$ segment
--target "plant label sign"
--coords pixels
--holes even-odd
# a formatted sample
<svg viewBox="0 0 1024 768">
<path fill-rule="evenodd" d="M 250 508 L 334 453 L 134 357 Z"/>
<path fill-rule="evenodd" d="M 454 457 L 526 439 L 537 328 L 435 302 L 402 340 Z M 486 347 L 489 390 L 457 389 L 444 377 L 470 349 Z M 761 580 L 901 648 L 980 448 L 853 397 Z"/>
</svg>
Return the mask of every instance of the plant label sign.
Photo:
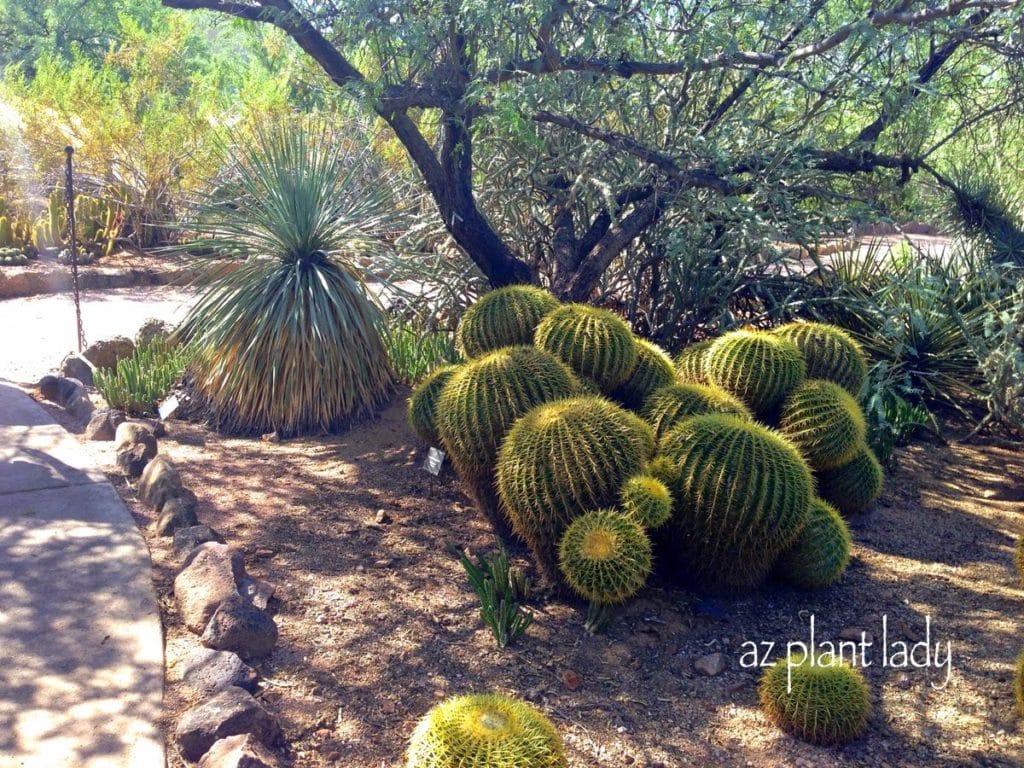
<svg viewBox="0 0 1024 768">
<path fill-rule="evenodd" d="M 444 452 L 435 447 L 430 447 L 426 458 L 423 464 L 423 469 L 432 475 L 436 477 L 440 474 L 446 456 Z"/>
<path fill-rule="evenodd" d="M 158 406 L 158 414 L 163 421 L 171 417 L 178 408 L 180 403 L 176 395 L 173 395 Z"/>
</svg>

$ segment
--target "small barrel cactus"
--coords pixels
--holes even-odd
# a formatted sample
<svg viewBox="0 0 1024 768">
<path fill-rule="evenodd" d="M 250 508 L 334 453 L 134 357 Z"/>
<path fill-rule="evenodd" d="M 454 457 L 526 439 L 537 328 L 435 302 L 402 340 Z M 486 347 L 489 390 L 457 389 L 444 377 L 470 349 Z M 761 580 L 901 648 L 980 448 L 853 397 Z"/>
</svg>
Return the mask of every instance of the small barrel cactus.
<svg viewBox="0 0 1024 768">
<path fill-rule="evenodd" d="M 645 531 L 637 521 L 614 510 L 605 509 L 583 513 L 568 526 L 562 538 L 559 549 L 559 566 L 570 588 L 579 595 L 591 601 L 607 604 L 620 604 L 643 588 L 652 567 L 652 547 Z"/>
<path fill-rule="evenodd" d="M 525 285 L 513 285 L 490 291 L 466 310 L 456 331 L 456 346 L 465 357 L 472 358 L 503 347 L 532 344 L 536 326 L 544 316 L 559 306 L 559 301 L 551 293 L 538 287 Z"/>
<path fill-rule="evenodd" d="M 671 384 L 676 378 L 672 362 L 666 353 L 658 346 L 646 340 L 637 339 L 637 362 L 632 374 L 611 394 L 614 399 L 634 411 L 639 411 L 652 393 L 662 387 Z"/>
<path fill-rule="evenodd" d="M 664 482 L 650 475 L 636 475 L 628 480 L 623 487 L 620 498 L 622 511 L 645 528 L 656 528 L 670 520 L 672 509 L 672 500 L 670 492 Z"/>
<path fill-rule="evenodd" d="M 549 403 L 531 410 L 512 427 L 501 447 L 497 467 L 497 483 L 500 500 L 515 532 L 529 545 L 538 563 L 549 579 L 558 580 L 557 549 L 561 536 L 572 520 L 586 511 L 614 506 L 627 479 L 641 472 L 653 454 L 654 440 L 650 428 L 638 417 L 602 397 L 582 396 Z"/>
<path fill-rule="evenodd" d="M 861 347 L 844 329 L 830 324 L 814 322 L 792 322 L 774 329 L 773 333 L 795 344 L 803 356 L 807 369 L 806 374 L 809 378 L 829 380 L 837 384 L 855 396 L 859 393 L 867 377 L 867 361 Z"/>
<path fill-rule="evenodd" d="M 685 419 L 662 439 L 660 453 L 673 464 L 674 480 L 668 484 L 673 497 L 672 541 L 677 567 L 712 589 L 723 590 L 755 587 L 765 578 L 781 552 L 794 541 L 807 522 L 813 490 L 812 473 L 795 447 L 780 435 L 755 422 L 727 414 L 712 414 Z"/>
<path fill-rule="evenodd" d="M 844 515 L 857 514 L 867 511 L 882 492 L 884 481 L 884 473 L 880 464 L 870 448 L 862 442 L 850 460 L 835 468 L 819 471 L 817 475 L 819 496 L 832 504 Z"/>
<path fill-rule="evenodd" d="M 449 698 L 432 708 L 418 724 L 411 738 L 407 753 L 406 768 L 568 768 L 562 742 L 552 723 L 543 714 L 527 703 L 499 694 L 472 694 Z"/>
<path fill-rule="evenodd" d="M 438 367 L 425 377 L 417 386 L 408 400 L 407 409 L 407 419 L 410 426 L 419 437 L 430 445 L 439 445 L 441 441 L 437 431 L 436 418 L 436 407 L 441 391 L 458 367 L 454 365 Z"/>
<path fill-rule="evenodd" d="M 804 381 L 787 399 L 781 409 L 779 425 L 780 431 L 796 445 L 813 469 L 825 469 L 837 467 L 850 460 L 865 439 L 866 431 L 865 419 L 859 405 L 849 393 L 836 383 L 819 379 Z"/>
<path fill-rule="evenodd" d="M 691 383 L 706 384 L 707 380 L 704 367 L 705 354 L 715 339 L 706 339 L 685 347 L 677 356 L 674 363 L 677 375 L 680 381 Z"/>
<path fill-rule="evenodd" d="M 629 377 L 637 362 L 638 354 L 636 340 L 626 323 L 612 312 L 580 304 L 569 304 L 560 307 L 547 315 L 538 325 L 535 336 L 536 345 L 554 354 L 578 374 L 594 381 L 604 393 L 609 394 Z"/>
<path fill-rule="evenodd" d="M 783 552 L 776 564 L 775 570 L 779 577 L 788 582 L 805 589 L 820 589 L 831 585 L 841 577 L 849 562 L 850 556 L 851 538 L 847 525 L 836 509 L 819 498 L 812 501 L 808 522 L 794 543 Z"/>
<path fill-rule="evenodd" d="M 551 354 L 529 346 L 502 348 L 476 358 L 461 366 L 451 375 L 441 391 L 436 408 L 437 431 L 446 450 L 461 474 L 468 479 L 489 477 L 502 439 L 515 420 L 537 405 L 575 394 L 580 386 L 570 370 Z"/>
<path fill-rule="evenodd" d="M 753 418 L 748 408 L 735 397 L 716 387 L 693 383 L 677 383 L 663 387 L 653 393 L 645 403 L 642 413 L 645 420 L 654 428 L 658 440 L 680 421 L 691 416 L 713 413 L 727 413 L 749 419 Z"/>
<path fill-rule="evenodd" d="M 870 692 L 862 674 L 844 661 L 830 656 L 815 657 L 810 654 L 794 654 L 770 667 L 763 676 L 759 688 L 759 697 L 768 718 L 783 730 L 813 744 L 834 745 L 846 743 L 855 739 L 865 730 L 871 715 Z"/>
<path fill-rule="evenodd" d="M 758 415 L 766 415 L 775 410 L 804 379 L 805 365 L 799 349 L 792 343 L 765 331 L 741 330 L 730 332 L 715 340 L 705 353 L 704 366 L 709 382 L 738 397 Z"/>
</svg>

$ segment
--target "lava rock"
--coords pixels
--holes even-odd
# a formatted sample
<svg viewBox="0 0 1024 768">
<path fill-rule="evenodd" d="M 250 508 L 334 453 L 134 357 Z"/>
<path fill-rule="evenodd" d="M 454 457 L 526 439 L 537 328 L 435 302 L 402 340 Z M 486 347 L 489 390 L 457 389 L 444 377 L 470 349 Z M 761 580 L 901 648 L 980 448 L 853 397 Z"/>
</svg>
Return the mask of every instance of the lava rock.
<svg viewBox="0 0 1024 768">
<path fill-rule="evenodd" d="M 60 387 L 61 376 L 47 375 L 41 378 L 38 385 L 38 389 L 44 398 L 52 402 L 57 402 L 58 394 Z"/>
<path fill-rule="evenodd" d="M 117 427 L 115 435 L 115 450 L 117 450 L 135 443 L 152 443 L 155 456 L 156 438 L 151 429 L 144 424 L 136 420 L 131 420 L 124 422 Z"/>
<path fill-rule="evenodd" d="M 207 542 L 224 543 L 224 539 L 215 530 L 203 525 L 195 525 L 176 529 L 173 534 L 173 549 L 176 557 L 181 558 L 189 554 L 197 547 Z"/>
<path fill-rule="evenodd" d="M 127 478 L 138 478 L 144 470 L 146 465 L 155 453 L 155 448 L 151 450 L 148 446 L 142 443 L 135 443 L 116 451 L 115 460 L 116 466 Z"/>
<path fill-rule="evenodd" d="M 280 729 L 276 721 L 249 692 L 235 686 L 229 686 L 207 701 L 185 712 L 178 722 L 175 733 L 182 755 L 190 761 L 197 761 L 220 739 L 241 734 L 249 734 L 262 744 L 271 745 L 280 740 Z"/>
<path fill-rule="evenodd" d="M 135 343 L 130 339 L 123 336 L 118 336 L 110 339 L 98 341 L 86 348 L 82 355 L 96 368 L 114 369 L 118 361 L 132 356 L 135 351 Z"/>
<path fill-rule="evenodd" d="M 234 651 L 244 658 L 257 658 L 268 654 L 276 644 L 278 633 L 276 624 L 270 615 L 257 607 L 240 594 L 235 593 L 226 598 L 216 609 L 202 635 L 201 642 L 208 648 Z"/>
<path fill-rule="evenodd" d="M 184 624 L 195 634 L 203 633 L 218 607 L 232 595 L 238 595 L 237 586 L 246 575 L 242 556 L 240 552 L 224 544 L 211 542 L 203 544 L 195 549 L 186 560 L 184 568 L 175 578 L 174 592 Z"/>
<path fill-rule="evenodd" d="M 167 500 L 181 495 L 183 487 L 180 475 L 170 458 L 165 455 L 158 455 L 148 463 L 139 480 L 138 487 L 139 498 L 146 504 L 154 509 L 161 509 Z"/>
<path fill-rule="evenodd" d="M 231 686 L 236 686 L 252 692 L 257 691 L 258 674 L 235 653 L 205 648 L 195 648 L 174 664 L 173 676 L 183 682 L 195 693 L 201 696 L 209 696 Z"/>
<path fill-rule="evenodd" d="M 159 536 L 172 536 L 178 529 L 191 527 L 199 524 L 195 509 L 194 497 L 179 495 L 166 500 L 162 505 L 160 514 L 156 524 L 156 531 Z"/>
<path fill-rule="evenodd" d="M 713 677 L 718 675 L 726 669 L 727 663 L 725 654 L 721 653 L 714 653 L 698 658 L 694 663 L 694 668 L 706 676 Z"/>
<path fill-rule="evenodd" d="M 199 764 L 199 768 L 278 768 L 280 764 L 277 758 L 270 750 L 249 734 L 240 734 L 217 741 L 203 757 Z"/>
<path fill-rule="evenodd" d="M 118 426 L 125 422 L 126 417 L 123 411 L 115 409 L 101 409 L 94 413 L 85 430 L 86 439 L 94 441 L 114 441 Z"/>
<path fill-rule="evenodd" d="M 85 386 L 94 387 L 93 369 L 87 360 L 75 353 L 71 353 L 65 357 L 61 365 L 61 371 L 64 377 L 77 379 Z"/>
</svg>

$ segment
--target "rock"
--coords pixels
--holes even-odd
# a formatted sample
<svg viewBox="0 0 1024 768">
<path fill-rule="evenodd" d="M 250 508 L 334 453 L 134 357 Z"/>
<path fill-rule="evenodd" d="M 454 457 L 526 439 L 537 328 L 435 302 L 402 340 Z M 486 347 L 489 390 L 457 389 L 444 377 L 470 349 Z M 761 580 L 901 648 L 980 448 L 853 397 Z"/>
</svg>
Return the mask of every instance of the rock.
<svg viewBox="0 0 1024 768">
<path fill-rule="evenodd" d="M 155 436 L 152 431 L 145 425 L 136 420 L 125 421 L 116 428 L 115 437 L 115 450 L 117 450 L 135 443 L 146 442 L 152 440 L 155 448 Z"/>
<path fill-rule="evenodd" d="M 40 379 L 38 386 L 41 395 L 46 399 L 53 402 L 57 401 L 60 383 L 60 377 L 50 375 L 46 375 Z"/>
<path fill-rule="evenodd" d="M 63 407 L 69 409 L 82 399 L 87 399 L 87 395 L 83 384 L 78 379 L 65 377 L 60 377 L 58 380 L 55 401 Z"/>
<path fill-rule="evenodd" d="M 71 353 L 65 357 L 61 365 L 61 372 L 63 376 L 76 379 L 82 382 L 86 386 L 92 387 L 94 383 L 92 367 L 87 360 L 75 353 Z"/>
<path fill-rule="evenodd" d="M 181 558 L 187 555 L 200 545 L 209 542 L 224 543 L 224 540 L 218 532 L 204 525 L 195 525 L 179 528 L 173 532 L 173 547 L 175 556 Z"/>
<path fill-rule="evenodd" d="M 135 336 L 134 342 L 136 346 L 144 346 L 152 344 L 154 341 L 167 342 L 171 332 L 170 326 L 162 320 L 155 318 L 148 318 L 143 324 L 137 332 Z"/>
<path fill-rule="evenodd" d="M 375 519 L 375 523 L 382 525 L 385 524 L 390 524 L 392 521 L 392 517 L 386 510 L 382 509 L 378 509 L 376 513 Z"/>
<path fill-rule="evenodd" d="M 111 339 L 98 341 L 91 345 L 83 352 L 83 356 L 96 368 L 102 368 L 111 369 L 116 367 L 117 362 L 133 355 L 135 350 L 135 344 L 130 338 L 119 336 Z"/>
<path fill-rule="evenodd" d="M 177 496 L 169 498 L 163 503 L 159 517 L 156 523 L 156 531 L 158 536 L 172 536 L 178 529 L 198 526 L 199 522 L 195 510 L 195 502 L 191 500 L 189 496 Z"/>
<path fill-rule="evenodd" d="M 239 585 L 239 592 L 251 602 L 255 606 L 260 609 L 266 609 L 270 599 L 273 595 L 275 591 L 275 586 L 263 580 L 255 579 L 248 576 L 243 578 Z"/>
<path fill-rule="evenodd" d="M 237 595 L 237 586 L 245 575 L 242 553 L 222 543 L 205 543 L 196 548 L 185 561 L 185 566 L 175 579 L 174 592 L 183 621 L 192 632 L 199 634 L 203 633 L 219 605 L 233 595 Z"/>
<path fill-rule="evenodd" d="M 719 675 L 726 669 L 727 661 L 725 654 L 719 652 L 700 657 L 694 663 L 694 669 L 709 677 L 713 677 Z"/>
<path fill-rule="evenodd" d="M 280 730 L 276 720 L 246 691 L 234 685 L 226 688 L 207 701 L 185 712 L 177 723 L 175 734 L 183 756 L 190 761 L 197 761 L 220 739 L 241 734 L 249 734 L 262 744 L 269 745 L 276 743 L 280 737 Z"/>
<path fill-rule="evenodd" d="M 116 451 L 115 462 L 117 467 L 126 477 L 136 478 L 141 475 L 150 459 L 156 453 L 155 448 L 150 449 L 146 444 L 136 443 Z"/>
<path fill-rule="evenodd" d="M 257 691 L 258 674 L 235 653 L 199 647 L 194 649 L 174 664 L 171 673 L 172 679 L 181 680 L 195 693 L 202 696 L 209 696 L 231 686 L 236 686 L 252 692 Z"/>
<path fill-rule="evenodd" d="M 277 758 L 270 750 L 249 734 L 241 734 L 216 741 L 199 763 L 199 768 L 278 768 L 280 764 Z"/>
<path fill-rule="evenodd" d="M 85 430 L 86 439 L 94 441 L 114 441 L 117 428 L 124 422 L 126 417 L 123 411 L 115 409 L 101 409 L 94 413 Z"/>
<path fill-rule="evenodd" d="M 139 480 L 138 487 L 139 498 L 152 509 L 160 510 L 167 500 L 181 495 L 183 487 L 180 475 L 170 458 L 165 455 L 158 455 L 148 463 Z"/>
<path fill-rule="evenodd" d="M 235 592 L 224 600 L 217 608 L 202 634 L 201 641 L 208 648 L 234 651 L 244 658 L 256 658 L 268 654 L 276 644 L 278 632 L 274 620 L 269 614 L 253 605 L 247 598 Z"/>
</svg>

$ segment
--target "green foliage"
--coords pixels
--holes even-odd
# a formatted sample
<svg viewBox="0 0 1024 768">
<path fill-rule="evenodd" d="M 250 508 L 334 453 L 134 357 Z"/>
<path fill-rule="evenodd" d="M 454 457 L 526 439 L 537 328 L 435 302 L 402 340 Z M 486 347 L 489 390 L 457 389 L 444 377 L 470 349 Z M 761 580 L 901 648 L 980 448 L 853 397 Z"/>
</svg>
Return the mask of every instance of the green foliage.
<svg viewBox="0 0 1024 768">
<path fill-rule="evenodd" d="M 811 504 L 808 522 L 794 543 L 781 554 L 774 570 L 783 580 L 805 589 L 819 589 L 827 587 L 839 580 L 848 565 L 850 557 L 851 538 L 847 525 L 836 509 L 820 499 L 815 498 Z"/>
<path fill-rule="evenodd" d="M 114 369 L 97 369 L 94 373 L 94 383 L 110 407 L 122 410 L 134 416 L 154 416 L 159 403 L 164 399 L 181 376 L 192 357 L 192 349 L 170 344 L 161 340 L 154 340 L 150 343 L 138 345 L 132 355 L 118 361 Z"/>
<path fill-rule="evenodd" d="M 627 479 L 641 472 L 653 453 L 654 441 L 650 428 L 633 414 L 600 397 L 582 396 L 549 403 L 531 410 L 512 427 L 501 447 L 497 472 L 499 496 L 515 532 L 525 541 L 549 576 L 557 576 L 557 549 L 559 540 L 570 523 L 583 512 L 614 506 Z"/>
<path fill-rule="evenodd" d="M 579 385 L 570 370 L 550 353 L 530 346 L 519 346 L 500 349 L 470 360 L 454 373 L 441 391 L 436 412 L 437 431 L 446 450 L 460 473 L 467 479 L 488 479 L 493 471 L 498 449 L 506 433 L 516 420 L 538 405 L 576 394 Z"/>
<path fill-rule="evenodd" d="M 638 412 L 653 392 L 675 381 L 675 371 L 671 360 L 661 348 L 651 342 L 637 338 L 637 360 L 636 365 L 629 377 L 613 391 L 612 397 L 630 409 Z"/>
<path fill-rule="evenodd" d="M 901 394 L 909 389 L 909 384 L 901 386 L 899 381 L 890 380 L 885 364 L 873 368 L 863 395 L 863 406 L 867 427 L 866 440 L 869 447 L 883 465 L 888 466 L 895 462 L 894 448 L 910 443 L 911 439 L 923 431 L 930 429 L 933 418 L 927 408 L 919 403 L 912 402 Z"/>
<path fill-rule="evenodd" d="M 1024 583 L 1024 533 L 1018 537 L 1015 549 L 1015 563 L 1019 579 L 1023 585 Z"/>
<path fill-rule="evenodd" d="M 436 446 L 441 442 L 437 427 L 437 405 L 441 392 L 454 373 L 458 370 L 458 366 L 450 365 L 437 368 L 425 377 L 414 390 L 407 403 L 407 419 L 410 426 L 417 435 L 429 445 Z"/>
<path fill-rule="evenodd" d="M 499 648 L 505 648 L 523 634 L 533 621 L 533 614 L 521 604 L 529 599 L 530 587 L 529 579 L 517 568 L 510 565 L 508 554 L 500 540 L 497 551 L 489 558 L 478 555 L 475 565 L 466 553 L 459 553 L 459 559 L 481 604 L 480 615 L 483 622 L 490 628 Z"/>
<path fill-rule="evenodd" d="M 984 338 L 976 343 L 975 348 L 985 385 L 988 414 L 985 421 L 993 421 L 1020 435 L 1024 435 L 1024 279 L 1004 300 L 990 303 L 986 310 L 983 327 Z"/>
<path fill-rule="evenodd" d="M 283 435 L 336 430 L 384 403 L 393 389 L 393 374 L 379 332 L 380 314 L 368 298 L 351 259 L 381 249 L 380 232 L 395 220 L 385 188 L 364 184 L 365 158 L 344 151 L 325 128 L 294 122 L 259 130 L 253 143 L 239 141 L 224 148 L 224 164 L 231 169 L 232 185 L 216 188 L 202 199 L 195 225 L 202 237 L 196 245 L 239 259 L 238 268 L 225 270 L 207 286 L 183 323 L 182 334 L 199 348 L 194 367 L 196 392 L 206 401 L 213 425 L 228 432 L 255 433 L 275 431 Z"/>
<path fill-rule="evenodd" d="M 672 511 L 672 497 L 665 483 L 655 477 L 648 475 L 637 475 L 630 478 L 623 487 L 620 500 L 623 512 L 634 519 L 645 528 L 651 529 L 659 527 L 670 519 Z"/>
<path fill-rule="evenodd" d="M 1018 714 L 1024 718 L 1024 651 L 1022 651 L 1017 658 L 1014 671 L 1014 695 Z"/>
<path fill-rule="evenodd" d="M 472 694 L 450 698 L 435 706 L 418 724 L 411 738 L 407 754 L 406 768 L 568 768 L 561 740 L 552 723 L 542 714 L 527 703 L 499 694 Z"/>
<path fill-rule="evenodd" d="M 412 385 L 420 381 L 438 366 L 458 362 L 459 356 L 455 349 L 453 335 L 450 331 L 425 329 L 421 324 L 394 318 L 384 323 L 380 333 L 398 383 Z"/>
<path fill-rule="evenodd" d="M 819 496 L 834 505 L 844 515 L 857 514 L 867 511 L 882 492 L 884 481 L 884 473 L 880 464 L 867 444 L 861 444 L 852 458 L 846 463 L 836 468 L 819 471 L 817 475 Z"/>
<path fill-rule="evenodd" d="M 999 187 L 992 179 L 969 171 L 961 171 L 952 191 L 951 218 L 958 223 L 967 235 L 977 239 L 989 250 L 992 260 L 997 263 L 1014 263 L 1018 266 L 1024 266 L 1024 227 L 1019 216 L 1020 200 L 1014 200 L 1008 191 Z"/>
<path fill-rule="evenodd" d="M 594 381 L 607 395 L 629 377 L 637 363 L 637 345 L 628 325 L 612 312 L 580 304 L 571 304 L 562 306 L 548 314 L 537 327 L 535 339 L 538 346 L 555 354 L 577 373 Z"/>
<path fill-rule="evenodd" d="M 709 338 L 685 347 L 677 356 L 674 363 L 677 374 L 681 381 L 686 383 L 707 384 L 707 379 L 704 367 L 705 354 L 714 342 L 714 338 Z"/>
<path fill-rule="evenodd" d="M 843 464 L 851 458 L 866 437 L 865 419 L 856 400 L 838 384 L 820 379 L 809 379 L 802 384 L 784 401 L 779 420 L 780 431 L 796 445 L 810 466 L 815 469 L 832 468 Z"/>
<path fill-rule="evenodd" d="M 672 463 L 673 478 L 669 485 L 675 503 L 672 521 L 672 567 L 713 588 L 751 588 L 761 583 L 780 553 L 795 540 L 807 522 L 814 484 L 809 468 L 795 447 L 782 436 L 754 422 L 727 413 L 690 417 L 677 425 L 662 439 L 660 453 Z"/>
<path fill-rule="evenodd" d="M 834 382 L 855 396 L 861 391 L 867 375 L 867 362 L 864 354 L 857 342 L 843 329 L 830 324 L 811 322 L 793 322 L 774 329 L 775 334 L 794 343 L 800 351 L 806 364 L 806 377 L 812 379 L 822 379 Z"/>
<path fill-rule="evenodd" d="M 674 425 L 691 416 L 713 413 L 726 413 L 749 419 L 753 418 L 747 406 L 730 394 L 716 387 L 693 383 L 677 383 L 659 389 L 648 399 L 643 410 L 643 417 L 655 430 L 656 437 L 660 440 Z"/>
<path fill-rule="evenodd" d="M 783 730 L 813 744 L 826 745 L 842 744 L 854 740 L 865 730 L 871 715 L 870 692 L 862 674 L 840 659 L 806 654 L 791 656 L 769 668 L 762 678 L 759 688 L 760 700 L 768 718 Z"/>
<path fill-rule="evenodd" d="M 804 380 L 805 364 L 798 348 L 792 343 L 763 331 L 740 330 L 728 333 L 715 340 L 705 354 L 705 371 L 710 382 L 739 398 L 757 414 L 762 416 L 771 413 Z"/>
<path fill-rule="evenodd" d="M 584 513 L 573 520 L 563 535 L 559 547 L 559 567 L 569 586 L 579 595 L 590 601 L 608 604 L 622 603 L 643 587 L 652 569 L 652 552 L 651 543 L 639 522 L 614 510 L 604 509 Z"/>
<path fill-rule="evenodd" d="M 533 344 L 535 328 L 543 317 L 559 306 L 558 300 L 549 292 L 533 286 L 517 285 L 498 289 L 484 295 L 465 312 L 457 330 L 457 347 L 462 354 L 471 358 L 502 347 Z"/>
</svg>

